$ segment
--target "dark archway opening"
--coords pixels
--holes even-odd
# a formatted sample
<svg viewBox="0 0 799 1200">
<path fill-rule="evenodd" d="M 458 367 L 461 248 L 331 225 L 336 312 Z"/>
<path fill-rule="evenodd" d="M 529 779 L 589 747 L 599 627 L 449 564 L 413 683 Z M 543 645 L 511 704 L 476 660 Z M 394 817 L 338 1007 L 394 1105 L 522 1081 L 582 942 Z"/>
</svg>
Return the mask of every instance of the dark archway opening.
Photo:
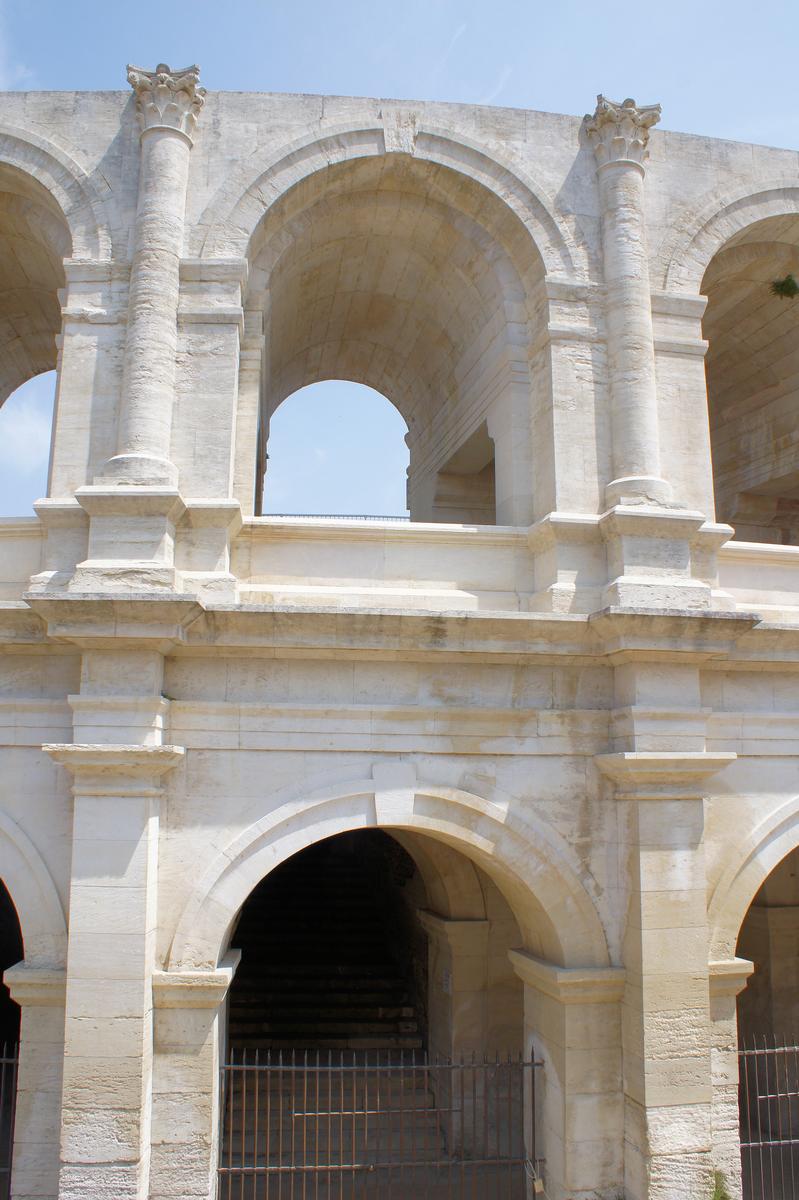
<svg viewBox="0 0 799 1200">
<path fill-rule="evenodd" d="M 394 839 L 378 830 L 362 830 L 326 839 L 293 856 L 262 881 L 243 906 L 231 943 L 243 955 L 230 993 L 228 1030 L 230 1048 L 289 1049 L 423 1049 L 426 1040 L 427 941 L 416 911 L 425 904 L 424 887 L 412 859 Z"/>
<path fill-rule="evenodd" d="M 788 854 L 774 869 L 756 894 L 741 926 L 736 953 L 754 964 L 754 971 L 737 1001 L 740 1078 L 739 1097 L 743 1200 L 793 1200 L 799 1175 L 799 849 Z"/>
<path fill-rule="evenodd" d="M 4 884 L 0 880 L 0 975 L 8 968 L 20 962 L 24 958 L 23 944 L 18 916 L 14 905 Z M 0 1048 L 4 1044 L 18 1043 L 20 1031 L 20 1008 L 11 998 L 7 987 L 3 985 L 0 989 Z"/>
</svg>

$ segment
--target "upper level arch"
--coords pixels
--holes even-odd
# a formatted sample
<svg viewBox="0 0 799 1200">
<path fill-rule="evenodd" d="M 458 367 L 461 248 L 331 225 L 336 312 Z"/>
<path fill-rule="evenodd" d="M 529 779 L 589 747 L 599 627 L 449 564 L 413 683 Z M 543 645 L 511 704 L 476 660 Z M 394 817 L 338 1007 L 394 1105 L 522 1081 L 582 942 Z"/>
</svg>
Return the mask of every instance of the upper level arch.
<svg viewBox="0 0 799 1200">
<path fill-rule="evenodd" d="M 253 464 L 252 476 L 261 479 L 264 447 L 272 414 L 287 395 L 326 379 L 346 379 L 375 389 L 392 401 L 409 428 L 408 504 L 412 520 L 528 525 L 535 514 L 532 412 L 547 408 L 549 397 L 534 394 L 548 386 L 545 353 L 547 261 L 514 207 L 476 175 L 423 154 L 373 152 L 340 155 L 320 168 L 315 160 L 320 144 L 312 143 L 269 204 L 260 189 L 232 224 L 246 232 L 249 275 L 245 298 L 250 327 L 263 328 L 260 394 L 260 460 Z M 573 269 L 571 253 L 561 237 L 558 270 Z M 550 228 L 544 247 L 551 259 L 556 239 Z M 214 254 L 237 249 L 211 241 Z"/>
<path fill-rule="evenodd" d="M 31 132 L 0 123 L 0 167 L 7 176 L 13 172 L 17 179 L 17 187 L 24 195 L 27 179 L 37 185 L 38 200 L 62 220 L 68 232 L 68 249 L 64 256 L 82 260 L 109 260 L 113 255 L 114 243 L 118 240 L 104 211 L 105 204 L 90 176 L 61 148 Z"/>
<path fill-rule="evenodd" d="M 743 231 L 759 222 L 772 217 L 799 216 L 799 189 L 796 178 L 769 181 L 755 191 L 748 187 L 737 189 L 719 197 L 718 193 L 712 193 L 699 202 L 691 219 L 685 222 L 674 221 L 672 234 L 664 241 L 657 258 L 657 268 L 652 278 L 666 291 L 696 294 L 700 292 L 705 273 L 715 255 Z"/>
<path fill-rule="evenodd" d="M 336 126 L 309 137 L 298 139 L 275 155 L 258 158 L 255 154 L 234 171 L 211 200 L 191 236 L 191 254 L 206 258 L 246 257 L 251 251 L 251 242 L 268 208 L 301 182 L 337 163 L 390 154 L 395 148 L 383 125 L 370 126 Z M 408 156 L 446 167 L 480 184 L 517 217 L 537 250 L 546 274 L 587 278 L 588 254 L 585 245 L 577 241 L 559 216 L 547 194 L 514 163 L 468 139 L 445 130 L 422 125 L 415 128 L 406 144 L 399 143 Z"/>
<path fill-rule="evenodd" d="M 461 790 L 411 782 L 408 768 L 383 776 L 377 767 L 378 778 L 364 779 L 315 791 L 301 800 L 287 797 L 264 818 L 250 826 L 220 852 L 200 878 L 181 915 L 169 954 L 169 970 L 211 968 L 217 964 L 239 909 L 261 879 L 282 862 L 319 840 L 352 830 L 371 827 L 422 834 L 470 858 L 498 886 L 517 921 L 527 948 L 541 957 L 563 965 L 604 966 L 610 961 L 606 937 L 594 902 L 569 861 L 569 853 L 551 829 L 526 814 L 524 820 L 493 803 Z M 468 898 L 471 888 L 465 876 L 459 884 L 462 899 Z"/>
</svg>

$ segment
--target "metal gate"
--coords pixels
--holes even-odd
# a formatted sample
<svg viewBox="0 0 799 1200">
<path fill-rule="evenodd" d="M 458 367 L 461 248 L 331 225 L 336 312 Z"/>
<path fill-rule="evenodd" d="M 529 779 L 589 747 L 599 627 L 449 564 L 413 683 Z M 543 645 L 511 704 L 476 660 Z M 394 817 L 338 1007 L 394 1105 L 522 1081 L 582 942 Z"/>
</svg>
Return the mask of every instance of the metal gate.
<svg viewBox="0 0 799 1200">
<path fill-rule="evenodd" d="M 0 1200 L 9 1200 L 11 1193 L 11 1174 L 17 1087 L 18 1057 L 18 1045 L 14 1043 L 7 1043 L 2 1045 L 0 1057 Z"/>
<path fill-rule="evenodd" d="M 222 1069 L 223 1114 L 219 1172 L 219 1200 L 423 1200 L 525 1200 L 538 1190 L 534 1144 L 535 1062 L 519 1059 L 449 1062 L 430 1061 L 418 1054 L 387 1051 L 278 1054 L 238 1051 Z"/>
<path fill-rule="evenodd" d="M 772 1041 L 771 1046 L 765 1037 L 759 1037 L 739 1050 L 739 1095 L 742 1174 L 744 1200 L 792 1200 L 799 1195 L 799 1046 Z"/>
</svg>

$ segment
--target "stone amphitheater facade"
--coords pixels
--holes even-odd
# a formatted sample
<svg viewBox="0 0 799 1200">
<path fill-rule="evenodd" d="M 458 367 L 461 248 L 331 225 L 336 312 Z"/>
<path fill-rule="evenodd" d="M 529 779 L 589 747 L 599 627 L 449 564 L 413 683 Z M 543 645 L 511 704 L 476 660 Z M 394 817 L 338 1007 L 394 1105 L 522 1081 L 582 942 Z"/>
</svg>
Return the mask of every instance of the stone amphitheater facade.
<svg viewBox="0 0 799 1200">
<path fill-rule="evenodd" d="M 197 69 L 129 69 L 130 90 L 104 93 L 4 93 L 0 98 L 0 402 L 37 373 L 58 370 L 48 493 L 29 518 L 0 520 L 0 870 L 24 955 L 4 975 L 22 1017 L 12 1179 L 14 1200 L 190 1200 L 215 1196 L 228 993 L 237 968 L 237 914 L 269 873 L 323 839 L 380 829 L 408 855 L 426 960 L 425 1041 L 441 1055 L 514 1051 L 538 1056 L 536 1151 L 549 1200 L 701 1200 L 719 1170 L 739 1198 L 738 1032 L 783 1033 L 796 1022 L 799 813 L 799 305 L 788 282 L 799 271 L 798 153 L 658 130 L 659 107 L 601 98 L 588 118 L 470 105 L 319 96 L 203 92 Z M 370 385 L 391 399 L 408 426 L 410 522 L 262 517 L 259 506 L 271 414 L 301 386 L 333 377 Z"/>
</svg>

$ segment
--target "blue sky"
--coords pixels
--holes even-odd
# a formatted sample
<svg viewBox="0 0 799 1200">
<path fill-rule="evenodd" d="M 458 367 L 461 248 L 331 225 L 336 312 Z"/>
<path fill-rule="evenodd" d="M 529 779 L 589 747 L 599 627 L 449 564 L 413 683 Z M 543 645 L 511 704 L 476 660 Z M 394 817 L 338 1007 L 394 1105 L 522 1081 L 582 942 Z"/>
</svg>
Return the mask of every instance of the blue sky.
<svg viewBox="0 0 799 1200">
<path fill-rule="evenodd" d="M 0 87 L 31 89 L 125 89 L 124 64 L 199 63 L 208 88 L 387 96 L 497 104 L 580 114 L 592 107 L 596 92 L 663 104 L 663 127 L 779 146 L 799 147 L 796 61 L 799 44 L 799 4 L 742 0 L 671 0 L 666 4 L 599 4 L 591 0 L 345 0 L 193 0 L 193 4 L 121 0 L 0 0 Z M 288 402 L 275 419 L 270 454 L 272 511 L 403 511 L 404 484 L 403 425 L 385 400 L 364 401 L 364 390 L 324 384 Z M 0 412 L 0 514 L 22 513 L 45 488 L 51 382 L 33 381 Z M 325 479 L 324 462 L 336 464 Z"/>
</svg>

